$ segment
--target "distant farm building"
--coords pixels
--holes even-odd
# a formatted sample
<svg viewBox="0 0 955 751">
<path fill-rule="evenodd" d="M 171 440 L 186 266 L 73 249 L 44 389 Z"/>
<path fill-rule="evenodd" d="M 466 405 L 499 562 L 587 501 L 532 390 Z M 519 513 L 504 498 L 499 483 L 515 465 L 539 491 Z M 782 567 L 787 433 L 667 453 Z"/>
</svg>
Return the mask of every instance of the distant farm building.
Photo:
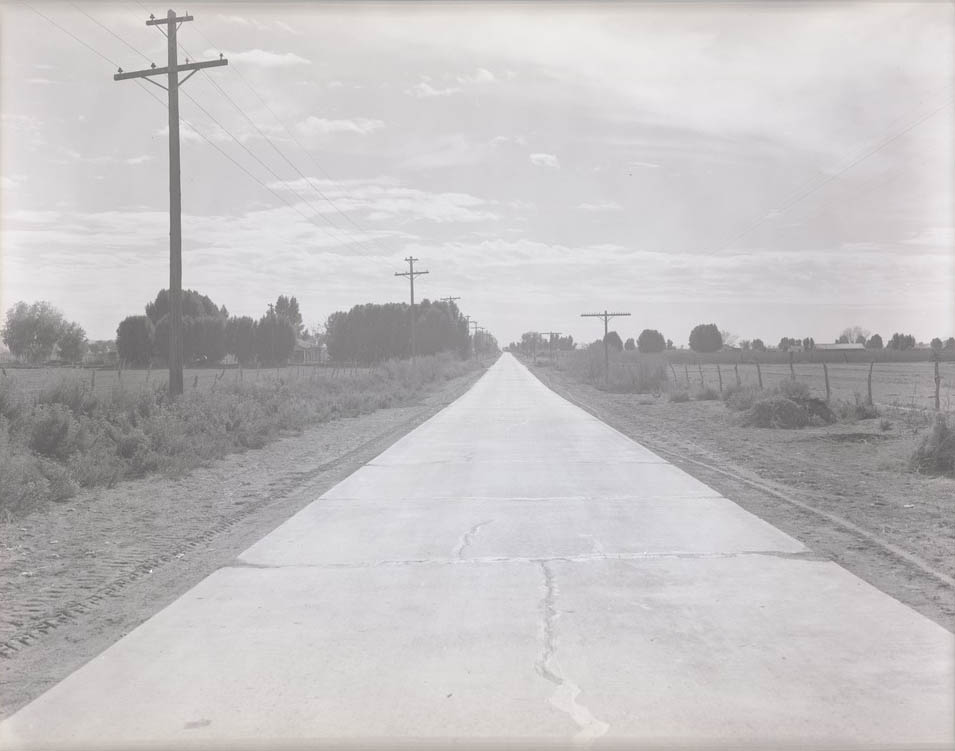
<svg viewBox="0 0 955 751">
<path fill-rule="evenodd" d="M 834 351 L 838 352 L 849 351 L 865 351 L 865 345 L 861 343 L 817 343 L 814 348 L 820 351 Z"/>
<path fill-rule="evenodd" d="M 325 344 L 307 340 L 297 339 L 293 352 L 291 362 L 294 364 L 316 364 L 325 362 L 327 359 L 327 350 Z"/>
</svg>

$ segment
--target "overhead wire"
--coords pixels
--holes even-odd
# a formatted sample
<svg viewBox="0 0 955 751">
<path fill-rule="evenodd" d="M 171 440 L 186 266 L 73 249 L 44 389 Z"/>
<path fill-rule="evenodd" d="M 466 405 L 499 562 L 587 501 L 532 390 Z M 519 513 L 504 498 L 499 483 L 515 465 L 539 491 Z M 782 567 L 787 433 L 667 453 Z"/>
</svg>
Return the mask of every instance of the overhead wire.
<svg viewBox="0 0 955 751">
<path fill-rule="evenodd" d="M 262 187 L 271 193 L 306 220 L 314 224 L 314 218 L 306 215 L 283 196 L 257 177 L 249 170 L 220 147 L 187 119 L 180 116 L 180 120 L 193 132 L 204 140 L 214 149 Z M 22 4 L 101 58 L 117 68 L 121 67 L 117 62 L 103 53 L 28 4 L 20 0 Z M 168 104 L 147 87 L 139 79 L 131 79 L 144 91 L 168 111 Z M 97 23 L 96 19 L 84 13 L 89 18 Z M 325 228 L 315 224 L 318 228 L 324 230 Z"/>
<path fill-rule="evenodd" d="M 830 174 L 819 176 L 808 181 L 799 187 L 778 205 L 762 215 L 715 249 L 703 254 L 708 255 L 719 254 L 769 221 L 780 217 L 796 205 L 906 134 L 940 112 L 955 101 L 955 97 L 949 97 L 939 105 L 906 125 L 903 129 L 886 134 L 873 145 L 862 150 L 836 171 Z M 893 123 L 898 122 L 900 118 L 896 118 Z M 947 90 L 947 86 L 941 90 Z"/>
</svg>

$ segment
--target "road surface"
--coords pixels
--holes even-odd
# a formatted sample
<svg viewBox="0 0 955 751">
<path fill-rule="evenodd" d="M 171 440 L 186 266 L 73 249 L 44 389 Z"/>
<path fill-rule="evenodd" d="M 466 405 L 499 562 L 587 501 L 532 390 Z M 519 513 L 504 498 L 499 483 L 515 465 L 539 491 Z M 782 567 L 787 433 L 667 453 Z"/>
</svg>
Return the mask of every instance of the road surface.
<svg viewBox="0 0 955 751">
<path fill-rule="evenodd" d="M 0 747 L 34 743 L 96 746 L 148 740 L 162 747 L 244 740 L 504 738 L 559 742 L 732 744 L 953 744 L 955 645 L 952 634 L 840 568 L 545 388 L 513 358 L 505 354 L 469 392 L 121 640 L 0 725 Z"/>
</svg>

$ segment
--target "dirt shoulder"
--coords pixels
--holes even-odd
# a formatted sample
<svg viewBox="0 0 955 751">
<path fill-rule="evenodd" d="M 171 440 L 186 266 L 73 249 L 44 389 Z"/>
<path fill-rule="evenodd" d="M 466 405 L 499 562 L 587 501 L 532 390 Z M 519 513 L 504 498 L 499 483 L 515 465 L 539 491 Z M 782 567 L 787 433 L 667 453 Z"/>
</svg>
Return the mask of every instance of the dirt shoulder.
<svg viewBox="0 0 955 751">
<path fill-rule="evenodd" d="M 887 414 L 893 425 L 883 432 L 878 419 L 795 430 L 757 429 L 737 426 L 733 413 L 719 401 L 669 403 L 664 396 L 607 393 L 571 379 L 566 373 L 528 364 L 529 369 L 551 389 L 668 460 L 748 510 L 951 631 L 955 625 L 955 480 L 914 474 L 906 470 L 906 462 L 926 429 L 924 420 L 910 414 Z"/>
<path fill-rule="evenodd" d="M 430 394 L 411 403 L 353 418 L 338 419 L 278 440 L 261 449 L 230 455 L 177 480 L 159 477 L 127 482 L 113 488 L 84 492 L 62 504 L 57 504 L 0 527 L 0 714 L 6 716 L 45 691 L 202 580 L 397 440 L 464 393 L 484 371 L 477 371 L 450 381 Z"/>
</svg>

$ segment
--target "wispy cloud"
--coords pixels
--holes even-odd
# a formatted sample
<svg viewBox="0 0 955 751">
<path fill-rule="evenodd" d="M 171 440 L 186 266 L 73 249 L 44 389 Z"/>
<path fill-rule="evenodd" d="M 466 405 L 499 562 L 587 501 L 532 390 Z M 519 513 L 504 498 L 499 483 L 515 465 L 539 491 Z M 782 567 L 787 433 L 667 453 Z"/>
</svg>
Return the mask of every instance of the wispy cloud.
<svg viewBox="0 0 955 751">
<path fill-rule="evenodd" d="M 368 221 L 385 221 L 397 219 L 403 221 L 423 220 L 440 224 L 496 221 L 500 216 L 491 209 L 493 202 L 466 193 L 448 192 L 432 192 L 406 186 L 391 178 L 381 178 L 369 181 L 349 181 L 347 188 L 340 183 L 314 178 L 289 181 L 277 181 L 270 184 L 271 189 L 291 191 L 296 195 L 310 198 L 318 211 L 333 216 L 339 212 L 361 212 Z M 329 202 L 316 198 L 319 191 Z"/>
<path fill-rule="evenodd" d="M 124 160 L 125 163 L 131 165 L 138 165 L 143 164 L 154 159 L 152 155 L 145 154 L 137 156 L 128 158 Z"/>
<path fill-rule="evenodd" d="M 241 51 L 231 51 L 207 49 L 204 54 L 208 57 L 216 57 L 220 52 L 231 61 L 241 62 L 266 67 L 285 67 L 297 65 L 310 65 L 311 61 L 292 52 L 278 53 L 255 48 L 251 50 Z"/>
<path fill-rule="evenodd" d="M 457 75 L 456 80 L 462 84 L 481 84 L 494 82 L 496 78 L 493 73 L 483 68 L 479 68 L 473 73 Z"/>
<path fill-rule="evenodd" d="M 312 136 L 324 136 L 336 133 L 352 133 L 360 135 L 367 135 L 384 127 L 385 123 L 380 120 L 367 118 L 335 119 L 329 119 L 310 116 L 296 126 L 299 131 L 305 135 Z"/>
<path fill-rule="evenodd" d="M 439 89 L 432 86 L 426 81 L 422 81 L 407 90 L 407 93 L 419 98 L 427 98 L 448 96 L 459 93 L 463 90 L 459 87 L 450 87 Z"/>
<path fill-rule="evenodd" d="M 551 168 L 559 168 L 560 164 L 558 159 L 555 155 L 544 153 L 533 153 L 529 155 L 529 161 L 536 166 Z"/>
<path fill-rule="evenodd" d="M 615 201 L 605 201 L 592 203 L 586 202 L 580 204 L 575 208 L 582 210 L 593 212 L 597 212 L 618 211 L 622 210 L 622 206 Z"/>
</svg>

